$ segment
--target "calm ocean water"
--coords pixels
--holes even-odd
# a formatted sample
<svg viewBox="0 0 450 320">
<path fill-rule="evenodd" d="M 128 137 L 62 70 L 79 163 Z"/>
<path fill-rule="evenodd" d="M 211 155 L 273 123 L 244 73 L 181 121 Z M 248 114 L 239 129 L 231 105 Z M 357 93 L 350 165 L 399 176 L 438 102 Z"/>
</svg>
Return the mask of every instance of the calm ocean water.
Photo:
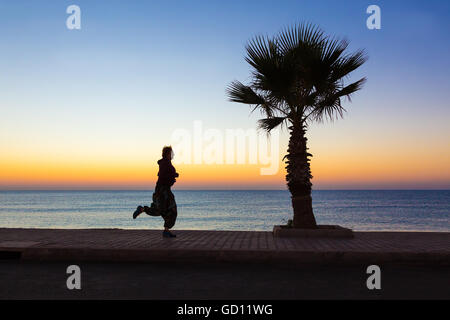
<svg viewBox="0 0 450 320">
<path fill-rule="evenodd" d="M 130 216 L 138 204 L 149 204 L 152 191 L 0 191 L 0 227 L 53 228 L 124 228 L 129 229 L 162 228 L 162 219 L 158 217 L 150 217 L 144 214 L 134 221 Z M 393 230 L 450 231 L 450 191 L 327 191 L 313 191 L 313 204 L 318 224 L 338 224 L 358 230 Z M 175 228 L 182 229 L 233 230 L 271 230 L 274 224 L 284 223 L 292 217 L 292 212 L 289 193 L 285 191 L 185 191 L 173 190 L 178 204 L 179 217 Z"/>
</svg>

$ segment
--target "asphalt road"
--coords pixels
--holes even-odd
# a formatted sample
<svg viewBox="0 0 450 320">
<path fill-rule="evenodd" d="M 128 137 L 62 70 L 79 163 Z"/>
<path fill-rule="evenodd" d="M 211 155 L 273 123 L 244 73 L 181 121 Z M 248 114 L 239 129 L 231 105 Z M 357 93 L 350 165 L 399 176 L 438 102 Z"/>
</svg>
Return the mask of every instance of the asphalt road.
<svg viewBox="0 0 450 320">
<path fill-rule="evenodd" d="M 0 299 L 450 299 L 450 267 L 414 266 L 381 266 L 381 290 L 368 290 L 366 286 L 367 275 L 366 270 L 367 266 L 305 266 L 299 267 L 252 264 L 236 264 L 136 263 L 80 263 L 81 275 L 81 290 L 68 290 L 65 282 L 69 276 L 66 272 L 67 266 L 78 263 L 68 262 L 27 262 L 12 260 L 2 260 L 0 264 Z"/>
</svg>

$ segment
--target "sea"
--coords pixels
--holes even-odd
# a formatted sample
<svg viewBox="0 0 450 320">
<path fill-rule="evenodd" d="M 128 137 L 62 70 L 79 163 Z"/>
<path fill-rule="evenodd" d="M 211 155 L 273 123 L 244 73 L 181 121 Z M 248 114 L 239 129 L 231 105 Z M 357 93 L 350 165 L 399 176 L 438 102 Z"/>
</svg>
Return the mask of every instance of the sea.
<svg viewBox="0 0 450 320">
<path fill-rule="evenodd" d="M 161 229 L 163 224 L 162 218 L 148 216 L 143 214 L 133 221 L 132 214 L 138 205 L 149 205 L 151 201 L 152 191 L 0 191 L 0 228 L 65 228 L 69 229 L 88 228 L 157 229 Z M 319 224 L 337 224 L 360 231 L 429 231 L 450 232 L 450 190 L 314 190 L 312 194 L 314 213 Z M 289 191 L 282 190 L 229 190 L 225 191 L 207 190 L 174 190 L 178 208 L 178 218 L 174 229 L 221 230 L 252 230 L 271 231 L 274 225 L 285 224 L 293 215 Z"/>
</svg>

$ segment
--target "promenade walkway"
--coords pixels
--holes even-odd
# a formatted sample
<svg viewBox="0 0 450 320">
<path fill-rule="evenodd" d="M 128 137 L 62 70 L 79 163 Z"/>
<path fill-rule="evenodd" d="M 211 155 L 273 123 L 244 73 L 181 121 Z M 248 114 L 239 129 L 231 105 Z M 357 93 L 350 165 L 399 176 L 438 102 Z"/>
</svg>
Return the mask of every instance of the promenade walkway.
<svg viewBox="0 0 450 320">
<path fill-rule="evenodd" d="M 177 238 L 170 239 L 162 238 L 160 230 L 87 229 L 24 229 L 0 228 L 0 258 L 7 259 L 38 260 L 103 261 L 180 261 L 211 262 L 218 261 L 241 262 L 294 263 L 304 264 L 313 263 L 340 263 L 344 264 L 363 263 L 418 263 L 442 265 L 450 265 L 450 233 L 422 232 L 355 232 L 354 239 L 310 239 L 274 238 L 271 232 L 266 232 L 176 230 Z"/>
</svg>

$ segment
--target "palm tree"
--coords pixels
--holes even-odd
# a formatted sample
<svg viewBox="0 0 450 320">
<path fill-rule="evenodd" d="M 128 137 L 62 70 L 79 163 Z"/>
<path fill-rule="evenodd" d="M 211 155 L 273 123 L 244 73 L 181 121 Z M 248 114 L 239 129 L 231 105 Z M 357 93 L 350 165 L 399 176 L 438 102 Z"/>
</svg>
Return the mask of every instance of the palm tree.
<svg viewBox="0 0 450 320">
<path fill-rule="evenodd" d="M 259 121 L 259 127 L 269 132 L 276 127 L 286 125 L 290 135 L 286 157 L 286 179 L 288 188 L 291 194 L 294 214 L 293 228 L 318 228 L 312 209 L 310 159 L 312 155 L 308 153 L 306 133 L 309 124 L 315 121 L 332 120 L 343 116 L 345 110 L 342 105 L 343 98 L 350 98 L 351 94 L 361 89 L 366 79 L 364 78 L 349 84 L 344 84 L 344 79 L 368 59 L 363 50 L 347 54 L 348 41 L 327 36 L 316 26 L 309 24 L 303 24 L 285 29 L 273 38 L 259 36 L 252 39 L 246 46 L 246 60 L 253 69 L 250 82 L 247 86 L 238 81 L 233 81 L 226 90 L 230 101 L 247 104 L 261 111 L 265 117 Z"/>
</svg>

